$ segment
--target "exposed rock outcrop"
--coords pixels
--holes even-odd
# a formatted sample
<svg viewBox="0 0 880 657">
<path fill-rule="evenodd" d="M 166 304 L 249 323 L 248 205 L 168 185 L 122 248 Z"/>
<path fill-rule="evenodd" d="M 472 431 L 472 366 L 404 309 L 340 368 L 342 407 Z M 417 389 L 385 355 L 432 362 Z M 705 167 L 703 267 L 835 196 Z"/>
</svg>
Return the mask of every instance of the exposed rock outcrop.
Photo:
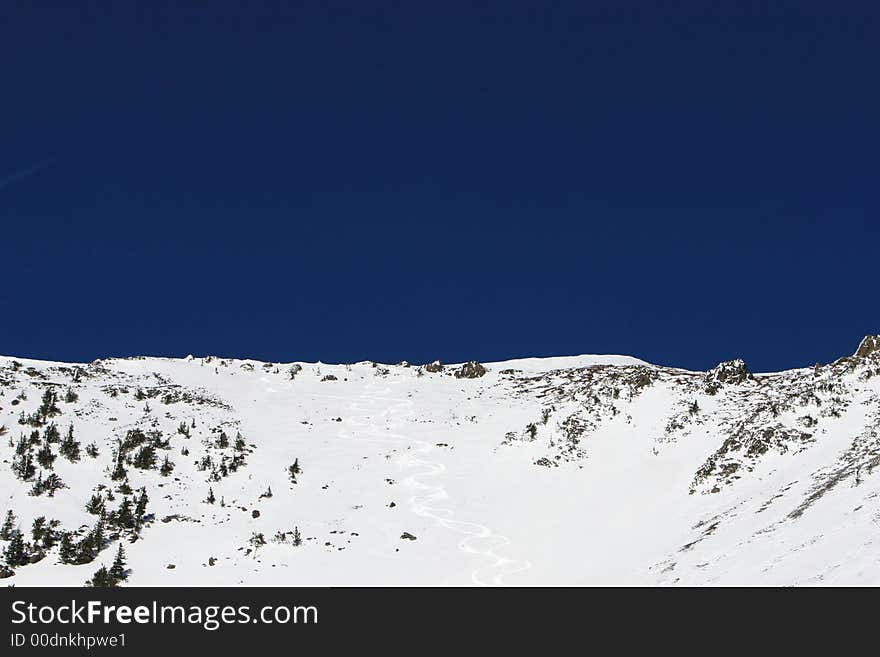
<svg viewBox="0 0 880 657">
<path fill-rule="evenodd" d="M 425 371 L 432 373 L 437 373 L 443 371 L 444 367 L 440 360 L 436 360 L 431 363 L 426 364 L 423 366 Z"/>
<path fill-rule="evenodd" d="M 855 352 L 854 357 L 865 357 L 875 353 L 880 352 L 880 335 L 867 335 L 862 341 L 857 351 Z"/>
<path fill-rule="evenodd" d="M 708 371 L 705 376 L 707 393 L 714 394 L 723 384 L 740 384 L 752 379 L 753 377 L 746 364 L 741 358 L 723 362 Z"/>
<path fill-rule="evenodd" d="M 470 361 L 464 364 L 461 368 L 455 371 L 454 376 L 457 378 L 470 378 L 468 379 L 478 378 L 484 376 L 487 372 L 486 368 L 476 361 Z"/>
</svg>

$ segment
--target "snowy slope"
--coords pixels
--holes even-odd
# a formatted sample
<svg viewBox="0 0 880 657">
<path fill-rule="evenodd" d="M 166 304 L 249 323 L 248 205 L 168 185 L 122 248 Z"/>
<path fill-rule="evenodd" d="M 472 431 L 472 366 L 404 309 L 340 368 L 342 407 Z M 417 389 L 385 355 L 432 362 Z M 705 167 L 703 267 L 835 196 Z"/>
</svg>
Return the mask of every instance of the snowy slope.
<svg viewBox="0 0 880 657">
<path fill-rule="evenodd" d="M 124 544 L 130 571 L 126 585 L 290 585 L 880 584 L 880 553 L 877 549 L 880 494 L 880 351 L 860 348 L 859 355 L 817 368 L 754 376 L 740 360 L 701 373 L 654 366 L 626 356 L 578 356 L 489 363 L 481 377 L 460 379 L 461 366 L 276 364 L 215 358 L 130 358 L 76 365 L 0 357 L 0 515 L 10 509 L 26 543 L 27 562 L 5 569 L 5 585 L 81 585 Z M 93 493 L 105 504 L 104 530 L 97 551 L 87 563 L 61 563 L 59 540 L 65 531 L 74 546 L 85 540 L 100 516 L 85 509 Z M 125 498 L 135 501 L 143 488 L 150 499 L 135 529 L 119 525 L 117 510 Z M 45 436 L 53 422 L 63 438 L 71 425 L 82 452 L 75 463 L 60 455 L 61 443 Z M 42 450 L 56 457 L 49 467 L 35 463 L 33 476 L 21 478 L 20 460 Z M 34 483 L 55 472 L 66 487 L 34 496 Z M 140 469 L 133 461 L 148 443 L 156 448 L 155 467 Z M 57 520 L 49 539 L 32 537 L 33 520 Z M 57 413 L 40 414 L 47 390 L 55 390 Z M 174 468 L 163 475 L 158 469 L 167 455 Z M 131 443 L 118 464 L 119 440 Z M 296 461 L 301 468 L 293 483 L 288 468 Z M 293 545 L 295 527 L 303 544 Z M 92 442 L 98 455 L 85 453 Z"/>
</svg>

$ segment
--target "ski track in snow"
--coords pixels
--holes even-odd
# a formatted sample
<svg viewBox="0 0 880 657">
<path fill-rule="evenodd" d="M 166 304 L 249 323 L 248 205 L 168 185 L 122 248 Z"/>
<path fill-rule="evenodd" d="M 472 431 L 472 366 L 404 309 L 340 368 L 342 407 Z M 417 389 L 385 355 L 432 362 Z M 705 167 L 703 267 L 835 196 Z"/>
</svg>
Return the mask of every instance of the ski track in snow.
<svg viewBox="0 0 880 657">
<path fill-rule="evenodd" d="M 370 437 L 359 438 L 342 429 L 337 433 L 340 437 L 353 440 L 365 440 L 407 445 L 409 453 L 402 459 L 402 468 L 423 468 L 407 476 L 403 484 L 418 491 L 408 499 L 409 508 L 417 515 L 434 520 L 436 524 L 467 536 L 457 544 L 461 551 L 470 554 L 479 555 L 492 560 L 491 564 L 475 569 L 471 574 L 471 579 L 474 584 L 482 586 L 503 586 L 505 577 L 529 569 L 531 565 L 530 561 L 513 559 L 502 556 L 496 551 L 511 544 L 510 539 L 479 523 L 454 519 L 454 511 L 429 505 L 435 502 L 450 499 L 447 492 L 441 485 L 424 483 L 421 478 L 439 476 L 446 471 L 445 465 L 423 458 L 435 448 L 429 441 L 414 439 L 392 430 L 402 424 L 401 420 L 395 421 L 391 417 L 403 415 L 407 418 L 413 415 L 411 400 L 379 396 L 391 392 L 390 386 L 371 394 L 361 394 L 360 398 L 373 405 L 390 404 L 379 416 L 388 418 L 384 429 L 374 421 L 375 415 L 357 415 L 350 419 L 350 424 L 363 428 L 359 433 Z M 351 410 L 362 413 L 368 413 L 374 409 L 361 407 L 357 402 L 350 404 Z M 376 388 L 372 383 L 367 388 Z"/>
</svg>

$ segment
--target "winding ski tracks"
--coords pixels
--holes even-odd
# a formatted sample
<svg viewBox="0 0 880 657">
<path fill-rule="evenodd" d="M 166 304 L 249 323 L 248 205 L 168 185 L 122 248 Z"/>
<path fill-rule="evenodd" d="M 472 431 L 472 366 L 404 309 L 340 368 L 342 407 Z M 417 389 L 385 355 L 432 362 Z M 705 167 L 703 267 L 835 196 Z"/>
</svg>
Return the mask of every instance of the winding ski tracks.
<svg viewBox="0 0 880 657">
<path fill-rule="evenodd" d="M 419 516 L 434 520 L 436 524 L 465 536 L 457 545 L 462 552 L 481 556 L 491 560 L 490 564 L 475 569 L 471 574 L 473 584 L 484 586 L 503 586 L 505 577 L 528 569 L 532 564 L 528 561 L 507 558 L 498 554 L 498 550 L 511 544 L 510 539 L 477 522 L 456 520 L 452 510 L 433 505 L 450 498 L 447 492 L 441 485 L 423 482 L 423 478 L 436 477 L 447 471 L 444 465 L 430 460 L 426 457 L 435 447 L 425 440 L 414 439 L 393 430 L 404 422 L 394 417 L 411 418 L 413 402 L 407 399 L 397 399 L 383 395 L 391 393 L 391 388 L 387 387 L 372 394 L 368 392 L 359 396 L 366 403 L 374 406 L 381 404 L 387 408 L 377 415 L 388 419 L 382 427 L 376 422 L 376 414 L 369 414 L 374 408 L 364 408 L 357 401 L 350 405 L 351 410 L 362 413 L 350 418 L 350 423 L 359 429 L 357 437 L 343 429 L 338 432 L 340 436 L 348 439 L 405 444 L 411 447 L 401 463 L 404 468 L 419 468 L 407 476 L 402 483 L 416 491 L 408 500 L 409 509 Z M 367 389 L 375 388 L 375 384 L 368 384 Z"/>
</svg>

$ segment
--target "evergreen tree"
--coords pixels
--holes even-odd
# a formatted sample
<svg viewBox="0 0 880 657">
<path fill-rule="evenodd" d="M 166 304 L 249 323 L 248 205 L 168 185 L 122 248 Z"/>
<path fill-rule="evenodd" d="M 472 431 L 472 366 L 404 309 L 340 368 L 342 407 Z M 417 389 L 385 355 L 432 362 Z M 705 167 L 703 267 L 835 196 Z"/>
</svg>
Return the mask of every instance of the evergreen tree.
<svg viewBox="0 0 880 657">
<path fill-rule="evenodd" d="M 47 442 L 37 453 L 37 461 L 40 466 L 47 469 L 51 469 L 56 458 L 56 455 L 52 452 L 51 447 Z"/>
<path fill-rule="evenodd" d="M 216 500 L 216 499 L 214 495 L 213 489 L 209 487 L 209 494 L 207 498 L 206 497 L 206 502 L 209 504 L 214 504 Z"/>
<path fill-rule="evenodd" d="M 136 428 L 128 431 L 124 439 L 120 442 L 119 451 L 123 455 L 131 450 L 148 442 L 148 439 L 145 433 L 139 428 Z"/>
<path fill-rule="evenodd" d="M 123 465 L 123 454 L 120 448 L 116 455 L 114 468 L 110 475 L 112 480 L 117 481 L 125 479 L 127 475 L 126 470 Z"/>
<path fill-rule="evenodd" d="M 54 492 L 57 490 L 62 489 L 67 487 L 58 475 L 52 472 L 43 482 L 42 491 L 48 492 L 49 497 L 54 497 Z"/>
<path fill-rule="evenodd" d="M 266 541 L 263 533 L 254 532 L 249 542 L 253 548 L 256 557 L 256 552 L 258 549 L 266 544 Z"/>
<path fill-rule="evenodd" d="M 45 535 L 48 529 L 45 516 L 39 516 L 33 521 L 31 533 L 34 542 L 37 543 L 41 542 Z"/>
<path fill-rule="evenodd" d="M 135 519 L 131 507 L 131 503 L 128 497 L 123 497 L 120 507 L 118 511 L 113 519 L 119 528 L 129 529 L 133 528 L 135 524 Z"/>
<path fill-rule="evenodd" d="M 294 463 L 287 468 L 287 469 L 291 483 L 296 484 L 297 482 L 296 476 L 302 472 L 298 463 L 298 459 L 295 459 Z"/>
<path fill-rule="evenodd" d="M 32 534 L 35 546 L 40 545 L 44 550 L 49 550 L 54 546 L 58 539 L 58 533 L 56 529 L 61 523 L 56 520 L 47 521 L 43 515 L 34 520 L 32 527 Z"/>
<path fill-rule="evenodd" d="M 133 466 L 139 469 L 153 469 L 156 464 L 156 457 L 155 448 L 150 444 L 146 445 L 143 445 L 132 461 Z"/>
<path fill-rule="evenodd" d="M 127 579 L 127 573 L 125 555 L 122 543 L 120 542 L 116 556 L 112 565 L 109 571 L 109 575 L 117 582 Z"/>
<path fill-rule="evenodd" d="M 64 401 L 67 403 L 73 403 L 77 402 L 79 398 L 76 392 L 72 390 L 69 386 L 65 394 Z"/>
<path fill-rule="evenodd" d="M 140 521 L 146 512 L 147 505 L 149 500 L 145 487 L 141 487 L 140 495 L 136 503 L 135 510 L 135 516 L 138 522 Z"/>
<path fill-rule="evenodd" d="M 80 563 L 86 563 L 91 562 L 104 546 L 104 518 L 99 518 L 94 527 L 79 544 L 79 553 Z"/>
<path fill-rule="evenodd" d="M 61 443 L 59 450 L 60 454 L 71 462 L 77 462 L 80 458 L 80 443 L 74 439 L 74 429 L 72 423 L 69 427 L 68 431 Z"/>
<path fill-rule="evenodd" d="M 10 508 L 7 512 L 2 528 L 0 528 L 0 539 L 5 540 L 10 540 L 15 529 L 16 521 L 16 516 Z"/>
<path fill-rule="evenodd" d="M 234 448 L 236 451 L 241 452 L 245 451 L 246 444 L 243 438 L 239 432 L 238 432 L 235 439 Z"/>
<path fill-rule="evenodd" d="M 59 549 L 59 559 L 61 564 L 73 564 L 76 560 L 76 550 L 72 540 L 70 532 L 66 531 L 62 533 Z"/>
<path fill-rule="evenodd" d="M 23 481 L 27 481 L 31 479 L 36 472 L 36 468 L 33 462 L 33 457 L 29 451 L 13 459 L 12 468 L 17 477 Z"/>
<path fill-rule="evenodd" d="M 86 506 L 86 511 L 91 514 L 95 515 L 99 515 L 104 512 L 105 507 L 103 498 L 98 493 L 94 493 L 90 498 Z"/>
<path fill-rule="evenodd" d="M 12 533 L 9 543 L 4 551 L 4 558 L 7 564 L 11 568 L 28 564 L 28 556 L 27 545 L 24 540 L 22 533 L 16 529 Z"/>
<path fill-rule="evenodd" d="M 295 546 L 299 546 L 302 544 L 302 540 L 300 532 L 297 527 L 295 527 L 293 537 L 293 545 Z"/>
<path fill-rule="evenodd" d="M 45 489 L 44 484 L 42 477 L 42 470 L 38 474 L 37 478 L 29 492 L 30 495 L 35 496 L 41 496 Z"/>
<path fill-rule="evenodd" d="M 85 583 L 86 586 L 96 588 L 108 588 L 116 586 L 116 582 L 104 565 L 102 565 L 95 573 L 92 578 Z"/>
<path fill-rule="evenodd" d="M 49 424 L 46 428 L 44 432 L 44 440 L 47 444 L 50 443 L 56 443 L 60 441 L 60 432 L 57 426 L 54 422 Z"/>
<path fill-rule="evenodd" d="M 91 458 L 97 458 L 99 452 L 97 447 L 94 443 L 90 443 L 86 448 L 87 455 Z"/>
<path fill-rule="evenodd" d="M 159 471 L 162 476 L 169 476 L 174 469 L 174 465 L 169 459 L 167 455 L 165 455 Z"/>
<path fill-rule="evenodd" d="M 46 389 L 42 397 L 42 401 L 39 410 L 40 415 L 44 418 L 55 416 L 61 412 L 57 405 L 57 396 L 52 387 Z"/>
</svg>

